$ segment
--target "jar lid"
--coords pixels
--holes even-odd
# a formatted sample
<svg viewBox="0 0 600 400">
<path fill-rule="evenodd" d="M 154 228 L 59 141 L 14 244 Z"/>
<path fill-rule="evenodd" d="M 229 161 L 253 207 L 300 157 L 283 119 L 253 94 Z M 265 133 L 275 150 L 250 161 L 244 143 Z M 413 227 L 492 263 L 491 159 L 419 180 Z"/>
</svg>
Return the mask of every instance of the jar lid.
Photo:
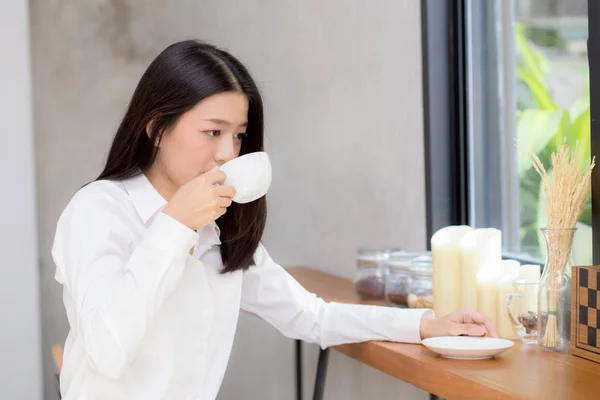
<svg viewBox="0 0 600 400">
<path fill-rule="evenodd" d="M 428 252 L 427 254 L 423 254 L 419 256 L 412 259 L 410 268 L 412 272 L 416 275 L 423 276 L 432 276 L 432 257 Z"/>
<path fill-rule="evenodd" d="M 397 248 L 375 247 L 358 247 L 356 258 L 359 260 L 368 261 L 381 261 L 387 259 L 391 253 L 399 252 L 401 250 Z"/>
<path fill-rule="evenodd" d="M 394 271 L 403 270 L 410 271 L 412 260 L 422 255 L 424 253 L 417 253 L 411 252 L 399 251 L 391 253 L 388 259 L 386 264 L 390 270 L 396 270 Z"/>
</svg>

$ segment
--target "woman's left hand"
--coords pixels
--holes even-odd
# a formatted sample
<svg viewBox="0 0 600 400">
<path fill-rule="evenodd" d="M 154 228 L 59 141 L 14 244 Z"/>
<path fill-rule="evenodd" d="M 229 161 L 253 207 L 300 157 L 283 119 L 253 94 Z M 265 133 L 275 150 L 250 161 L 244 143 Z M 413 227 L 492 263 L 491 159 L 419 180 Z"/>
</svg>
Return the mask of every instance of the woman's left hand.
<svg viewBox="0 0 600 400">
<path fill-rule="evenodd" d="M 490 318 L 483 314 L 470 310 L 463 310 L 445 315 L 438 318 L 432 318 L 424 316 L 421 321 L 420 330 L 421 338 L 424 339 L 431 337 L 446 336 L 457 336 L 461 335 L 470 336 L 483 336 L 487 334 L 493 337 L 498 337 L 496 330 Z"/>
</svg>

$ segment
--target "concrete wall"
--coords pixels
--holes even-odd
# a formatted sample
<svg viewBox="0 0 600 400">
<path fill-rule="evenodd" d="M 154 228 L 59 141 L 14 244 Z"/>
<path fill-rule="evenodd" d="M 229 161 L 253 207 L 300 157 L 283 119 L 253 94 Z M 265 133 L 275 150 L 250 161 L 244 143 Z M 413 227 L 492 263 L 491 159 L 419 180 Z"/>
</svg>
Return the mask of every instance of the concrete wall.
<svg viewBox="0 0 600 400">
<path fill-rule="evenodd" d="M 351 278 L 353 274 L 355 248 L 365 244 L 391 244 L 422 251 L 426 244 L 425 226 L 420 27 L 419 0 L 366 2 L 362 0 L 335 0 L 241 1 L 229 0 L 180 1 L 152 0 L 135 6 L 116 1 L 32 0 L 36 141 L 39 180 L 40 238 L 44 308 L 44 350 L 65 338 L 67 326 L 49 252 L 56 220 L 74 190 L 98 173 L 113 134 L 138 78 L 152 58 L 170 42 L 196 36 L 228 49 L 249 66 L 264 94 L 266 105 L 267 150 L 273 155 L 274 179 L 269 199 L 270 212 L 265 242 L 273 256 L 282 264 L 307 264 Z M 293 344 L 261 320 L 243 314 L 229 369 L 219 399 L 292 399 L 294 391 Z M 334 352 L 331 357 L 326 399 L 366 399 L 376 394 L 378 399 L 427 399 L 423 392 Z M 305 346 L 306 392 L 314 381 L 317 347 Z M 52 399 L 51 360 L 46 356 L 46 399 Z"/>
<path fill-rule="evenodd" d="M 34 139 L 30 73 L 29 24 L 28 1 L 3 2 L 0 14 L 0 47 L 3 51 L 0 66 L 0 119 L 3 123 L 0 132 L 0 179 L 2 186 L 0 197 L 0 209 L 2 213 L 0 225 L 0 317 L 2 322 L 0 332 L 0 351 L 2 362 L 0 366 L 0 399 L 26 399 L 37 400 L 42 399 L 41 328 L 35 197 Z"/>
</svg>

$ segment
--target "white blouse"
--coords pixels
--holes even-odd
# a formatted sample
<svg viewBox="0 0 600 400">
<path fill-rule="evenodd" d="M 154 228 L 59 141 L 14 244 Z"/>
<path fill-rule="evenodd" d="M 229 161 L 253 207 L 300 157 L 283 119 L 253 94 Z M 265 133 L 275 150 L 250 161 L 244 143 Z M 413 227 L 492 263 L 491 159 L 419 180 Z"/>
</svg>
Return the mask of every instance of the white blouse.
<svg viewBox="0 0 600 400">
<path fill-rule="evenodd" d="M 412 310 L 360 305 L 328 303 L 308 292 L 270 258 L 265 248 L 260 244 L 255 255 L 256 267 L 223 275 L 219 273 L 221 266 L 219 230 L 215 222 L 195 232 L 162 212 L 166 202 L 142 174 L 126 181 L 96 181 L 81 189 L 73 198 L 59 219 L 52 254 L 57 268 L 55 279 L 64 286 L 63 299 L 71 329 L 65 343 L 63 366 L 60 378 L 63 400 L 154 400 L 215 399 L 227 366 L 241 309 L 255 314 L 267 321 L 288 337 L 319 344 L 323 348 L 340 344 L 373 340 L 420 343 L 419 326 L 423 314 L 432 310 Z M 195 246 L 193 256 L 188 253 Z"/>
</svg>

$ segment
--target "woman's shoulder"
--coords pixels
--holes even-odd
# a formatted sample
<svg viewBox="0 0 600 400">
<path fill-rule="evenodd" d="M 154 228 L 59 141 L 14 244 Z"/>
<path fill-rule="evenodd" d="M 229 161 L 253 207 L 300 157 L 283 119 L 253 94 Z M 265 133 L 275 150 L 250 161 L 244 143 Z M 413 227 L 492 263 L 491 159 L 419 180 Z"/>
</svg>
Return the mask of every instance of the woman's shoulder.
<svg viewBox="0 0 600 400">
<path fill-rule="evenodd" d="M 84 214 L 88 216 L 93 216 L 101 218 L 106 214 L 121 214 L 128 211 L 131 207 L 131 201 L 122 182 L 110 180 L 97 180 L 87 184 L 75 192 L 63 211 L 62 217 L 77 214 Z"/>
<path fill-rule="evenodd" d="M 78 190 L 73 196 L 69 204 L 70 205 L 84 203 L 92 206 L 99 203 L 121 203 L 129 201 L 123 182 L 111 180 L 97 180 L 87 184 Z"/>
</svg>

